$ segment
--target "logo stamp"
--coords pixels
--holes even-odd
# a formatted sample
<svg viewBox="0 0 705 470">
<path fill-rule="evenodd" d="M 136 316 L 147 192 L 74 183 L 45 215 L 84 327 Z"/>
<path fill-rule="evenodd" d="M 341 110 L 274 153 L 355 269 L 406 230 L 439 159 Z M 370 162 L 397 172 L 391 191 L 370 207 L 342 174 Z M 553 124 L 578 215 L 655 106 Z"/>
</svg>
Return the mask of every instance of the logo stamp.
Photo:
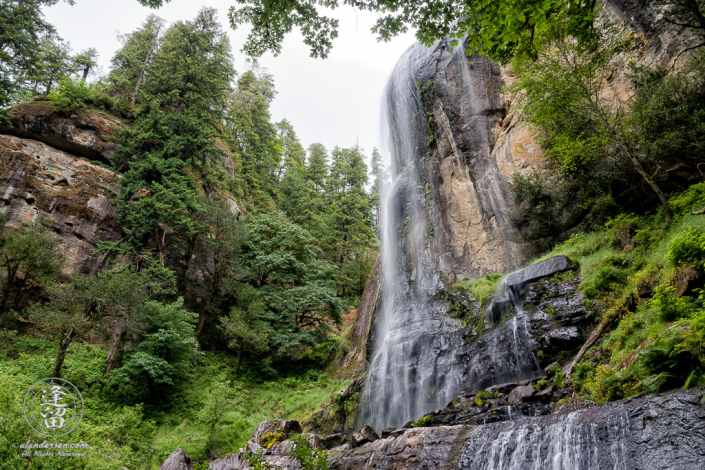
<svg viewBox="0 0 705 470">
<path fill-rule="evenodd" d="M 81 394 L 73 384 L 61 378 L 48 378 L 35 383 L 26 394 L 23 407 L 24 415 L 27 422 L 34 431 L 44 436 L 51 437 L 57 437 L 67 435 L 77 427 L 83 417 L 84 405 Z"/>
</svg>

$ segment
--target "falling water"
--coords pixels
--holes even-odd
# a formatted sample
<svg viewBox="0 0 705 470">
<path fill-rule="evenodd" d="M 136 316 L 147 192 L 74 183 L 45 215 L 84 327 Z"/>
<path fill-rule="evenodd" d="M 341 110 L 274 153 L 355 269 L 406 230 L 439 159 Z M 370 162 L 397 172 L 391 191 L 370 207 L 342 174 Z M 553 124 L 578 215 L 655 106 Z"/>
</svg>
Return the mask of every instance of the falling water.
<svg viewBox="0 0 705 470">
<path fill-rule="evenodd" d="M 483 427 L 473 434 L 466 447 L 461 458 L 459 469 L 464 470 L 592 470 L 599 469 L 632 470 L 629 465 L 630 457 L 628 445 L 633 424 L 625 411 L 619 411 L 603 420 L 594 421 L 585 417 L 583 410 L 555 417 L 551 425 L 539 424 L 538 420 L 530 419 L 512 424 L 506 423 L 495 426 Z"/>
<path fill-rule="evenodd" d="M 462 45 L 451 47 L 441 41 L 431 48 L 416 44 L 407 50 L 397 64 L 387 86 L 385 108 L 390 144 L 392 185 L 383 197 L 380 217 L 382 246 L 382 285 L 378 300 L 380 306 L 371 329 L 370 367 L 358 416 L 358 424 L 370 424 L 377 429 L 400 426 L 435 409 L 443 407 L 461 391 L 525 377 L 526 370 L 536 371 L 534 363 L 524 364 L 535 357 L 528 342 L 526 315 L 522 311 L 509 322 L 491 324 L 490 332 L 471 344 L 464 339 L 469 330 L 448 315 L 446 305 L 439 295 L 445 287 L 440 273 L 438 240 L 434 238 L 431 222 L 437 210 L 423 176 L 422 160 L 429 155 L 429 131 L 419 86 L 434 79 L 441 59 L 452 62 L 458 87 L 465 97 L 463 106 L 473 125 L 486 119 L 487 109 L 484 98 L 487 92 L 481 67 L 472 68 Z M 490 153 L 486 137 L 486 129 L 478 125 L 468 142 L 468 157 L 486 161 Z M 495 200 L 504 196 L 487 189 L 489 205 L 501 207 Z"/>
</svg>

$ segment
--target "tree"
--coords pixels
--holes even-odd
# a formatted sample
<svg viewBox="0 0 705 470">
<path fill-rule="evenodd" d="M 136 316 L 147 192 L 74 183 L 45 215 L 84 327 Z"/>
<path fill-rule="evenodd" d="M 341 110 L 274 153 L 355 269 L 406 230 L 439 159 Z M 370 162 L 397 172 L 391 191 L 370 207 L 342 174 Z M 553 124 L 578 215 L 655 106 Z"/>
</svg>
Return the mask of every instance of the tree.
<svg viewBox="0 0 705 470">
<path fill-rule="evenodd" d="M 252 217 L 248 222 L 249 238 L 243 246 L 243 261 L 251 276 L 251 284 L 257 288 L 258 294 L 266 307 L 262 317 L 269 325 L 269 346 L 281 357 L 294 357 L 305 349 L 321 342 L 330 330 L 330 323 L 340 323 L 342 304 L 332 281 L 332 266 L 319 259 L 313 248 L 313 239 L 307 231 L 277 213 L 269 213 Z"/>
<path fill-rule="evenodd" d="M 556 21 L 542 36 L 537 62 L 515 61 L 518 80 L 513 87 L 525 93 L 526 99 L 524 111 L 538 132 L 542 146 L 548 158 L 558 163 L 563 170 L 569 174 L 584 171 L 592 166 L 609 164 L 613 167 L 631 166 L 658 198 L 670 219 L 672 213 L 669 204 L 655 177 L 662 169 L 645 150 L 631 139 L 623 122 L 623 115 L 629 106 L 615 92 L 607 93 L 613 72 L 612 58 L 626 50 L 625 40 L 610 27 L 606 26 L 595 32 L 599 35 L 598 42 L 587 47 L 574 40 L 564 22 Z"/>
<path fill-rule="evenodd" d="M 374 221 L 375 225 L 378 225 L 380 221 L 380 206 L 382 202 L 381 198 L 388 191 L 390 183 L 389 175 L 384 167 L 381 157 L 377 148 L 374 148 L 372 153 L 371 168 L 374 181 L 369 196 L 371 209 L 374 216 Z"/>
<path fill-rule="evenodd" d="M 241 173 L 243 194 L 262 207 L 268 206 L 273 197 L 282 151 L 276 128 L 271 122 L 269 106 L 276 94 L 272 76 L 256 64 L 238 78 L 236 89 L 232 95 L 226 109 L 226 132 L 237 170 Z"/>
<path fill-rule="evenodd" d="M 112 335 L 106 363 L 106 372 L 110 372 L 117 364 L 122 340 L 126 330 L 137 332 L 142 331 L 143 321 L 140 313 L 146 299 L 157 290 L 157 284 L 145 274 L 135 272 L 127 268 L 102 272 L 97 275 L 77 276 L 65 283 L 49 286 L 46 291 L 49 302 L 33 304 L 29 312 L 29 318 L 48 334 L 59 340 L 59 347 L 52 374 L 53 377 L 60 377 L 62 365 L 71 345 L 77 339 L 91 331 L 99 331 L 106 320 L 112 320 Z"/>
<path fill-rule="evenodd" d="M 181 250 L 201 228 L 195 215 L 203 210 L 197 195 L 199 185 L 206 193 L 218 183 L 221 149 L 215 142 L 231 80 L 234 75 L 228 40 L 218 24 L 215 10 L 203 8 L 194 21 L 176 23 L 165 33 L 162 45 L 155 55 L 145 82 L 138 91 L 143 101 L 133 126 L 121 129 L 115 159 L 120 168 L 129 167 L 120 182 L 121 194 L 118 204 L 128 244 L 138 250 L 148 245 L 157 249 L 162 266 L 166 266 L 168 251 L 173 248 L 175 257 L 184 254 Z M 200 176 L 198 184 L 194 178 Z"/>
<path fill-rule="evenodd" d="M 372 30 L 382 40 L 387 40 L 412 28 L 417 29 L 417 38 L 429 47 L 437 40 L 450 37 L 452 43 L 468 34 L 470 50 L 480 50 L 494 59 L 508 60 L 515 55 L 535 55 L 534 38 L 554 20 L 557 14 L 565 12 L 572 32 L 578 37 L 587 39 L 591 34 L 597 0 L 522 0 L 518 1 L 496 0 L 415 0 L 409 1 L 387 0 L 345 0 L 339 3 L 327 0 L 299 0 L 288 2 L 273 0 L 237 0 L 241 7 L 232 7 L 229 15 L 231 26 L 235 29 L 248 23 L 252 28 L 242 50 L 250 56 L 258 57 L 268 51 L 278 56 L 285 36 L 295 27 L 300 28 L 304 41 L 310 48 L 312 57 L 326 58 L 338 33 L 338 20 L 319 14 L 318 5 L 334 9 L 342 3 L 358 9 L 377 12 L 380 16 Z M 170 0 L 140 0 L 145 6 L 158 7 Z"/>
<path fill-rule="evenodd" d="M 52 25 L 46 22 L 43 17 L 42 8 L 56 4 L 59 0 L 0 0 L 0 110 L 7 107 L 17 100 L 22 91 L 24 85 L 22 77 L 27 77 L 35 67 L 41 55 L 41 47 L 47 38 L 55 37 L 55 31 Z"/>
<path fill-rule="evenodd" d="M 119 36 L 123 45 L 111 60 L 112 68 L 108 77 L 113 93 L 125 98 L 129 97 L 133 107 L 136 103 L 139 88 L 145 80 L 147 71 L 152 64 L 154 55 L 158 51 L 164 20 L 154 15 L 149 15 L 140 28 L 133 32 Z"/>
<path fill-rule="evenodd" d="M 97 61 L 99 54 L 95 48 L 89 48 L 81 52 L 72 58 L 75 66 L 82 74 L 81 79 L 82 82 L 85 82 L 90 73 L 94 73 L 94 69 L 97 65 Z"/>
<path fill-rule="evenodd" d="M 329 255 L 338 267 L 338 288 L 342 295 L 359 294 L 357 279 L 348 276 L 346 272 L 346 264 L 360 255 L 365 248 L 372 246 L 375 240 L 375 235 L 371 227 L 371 218 L 369 197 L 364 188 L 368 180 L 367 168 L 362 151 L 358 146 L 347 149 L 335 148 L 332 153 L 332 161 L 329 177 L 327 181 L 327 193 L 331 206 L 327 224 L 329 228 L 328 237 L 326 243 L 330 251 Z"/>
<path fill-rule="evenodd" d="M 190 370 L 197 353 L 197 342 L 195 338 L 195 326 L 197 315 L 183 308 L 183 298 L 171 303 L 163 303 L 155 301 L 146 302 L 141 313 L 146 325 L 140 341 L 129 351 L 121 368 L 116 371 L 116 379 L 134 386 L 138 400 L 148 398 L 153 401 L 167 394 L 178 382 L 191 376 Z"/>
<path fill-rule="evenodd" d="M 62 254 L 58 247 L 58 241 L 56 237 L 50 235 L 45 227 L 38 223 L 16 229 L 7 226 L 0 233 L 0 321 L 4 324 L 10 320 L 12 312 L 16 312 L 38 291 L 58 279 L 62 265 Z M 5 219 L 0 216 L 0 228 L 5 224 Z"/>
<path fill-rule="evenodd" d="M 34 84 L 34 88 L 36 93 L 38 85 L 44 87 L 44 96 L 49 95 L 54 84 L 58 83 L 61 78 L 71 75 L 76 69 L 76 65 L 72 59 L 70 45 L 52 36 L 45 36 L 42 40 L 34 63 L 26 76 L 29 81 Z"/>
<path fill-rule="evenodd" d="M 304 165 L 305 155 L 305 151 L 298 138 L 290 122 L 284 119 L 280 122 L 275 124 L 279 134 L 280 142 L 280 146 L 282 149 L 282 159 L 280 163 L 277 178 L 277 182 L 281 181 L 282 176 L 292 169 L 296 168 L 301 169 Z"/>
<path fill-rule="evenodd" d="M 225 284 L 224 289 L 230 293 L 236 300 L 228 315 L 220 317 L 221 327 L 227 338 L 229 347 L 238 351 L 238 361 L 234 375 L 238 375 L 247 349 L 261 351 L 266 349 L 269 332 L 268 324 L 264 320 L 265 305 L 255 288 L 250 285 L 232 281 Z"/>
</svg>

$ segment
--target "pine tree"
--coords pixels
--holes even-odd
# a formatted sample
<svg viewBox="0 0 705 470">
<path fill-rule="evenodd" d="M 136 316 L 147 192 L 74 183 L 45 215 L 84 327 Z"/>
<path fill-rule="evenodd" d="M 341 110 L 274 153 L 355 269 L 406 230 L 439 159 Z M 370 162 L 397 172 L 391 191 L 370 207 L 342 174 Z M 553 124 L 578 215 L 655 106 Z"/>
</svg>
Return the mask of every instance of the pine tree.
<svg viewBox="0 0 705 470">
<path fill-rule="evenodd" d="M 270 207 L 270 203 L 274 198 L 274 193 L 282 150 L 276 128 L 271 122 L 269 106 L 276 93 L 271 75 L 256 64 L 238 79 L 236 91 L 232 94 L 226 110 L 226 131 L 236 168 L 241 176 L 240 182 L 244 195 L 260 207 Z"/>
</svg>

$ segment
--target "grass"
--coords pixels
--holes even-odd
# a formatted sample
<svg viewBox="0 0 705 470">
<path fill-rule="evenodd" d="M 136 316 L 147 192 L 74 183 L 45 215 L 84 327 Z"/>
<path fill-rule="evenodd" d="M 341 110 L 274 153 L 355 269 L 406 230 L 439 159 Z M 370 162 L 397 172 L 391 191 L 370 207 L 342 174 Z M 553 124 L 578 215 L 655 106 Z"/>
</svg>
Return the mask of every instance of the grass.
<svg viewBox="0 0 705 470">
<path fill-rule="evenodd" d="M 62 469 L 120 470 L 124 468 L 158 469 L 161 463 L 171 452 L 180 447 L 196 462 L 208 460 L 210 429 L 202 411 L 208 407 L 211 396 L 227 396 L 210 448 L 218 455 L 237 452 L 247 441 L 258 424 L 263 420 L 287 418 L 303 421 L 330 399 L 332 395 L 349 385 L 349 381 L 333 381 L 322 375 L 310 373 L 303 377 L 290 377 L 275 381 L 262 382 L 234 378 L 234 362 L 223 355 L 205 353 L 193 371 L 193 379 L 176 388 L 171 396 L 169 406 L 132 404 L 122 396 L 119 388 L 104 375 L 106 353 L 103 348 L 86 344 L 73 344 L 64 364 L 64 378 L 75 384 L 82 394 L 85 402 L 85 416 L 78 429 L 64 438 L 54 439 L 60 442 L 87 442 L 91 447 L 84 458 L 75 460 L 35 459 L 30 463 L 12 446 L 12 442 L 41 441 L 40 436 L 33 433 L 24 420 L 21 403 L 32 383 L 47 377 L 53 363 L 57 345 L 44 340 L 22 337 L 8 339 L 4 344 L 4 358 L 0 362 L 0 459 L 3 470 L 36 469 L 54 469 L 58 463 Z"/>
</svg>

